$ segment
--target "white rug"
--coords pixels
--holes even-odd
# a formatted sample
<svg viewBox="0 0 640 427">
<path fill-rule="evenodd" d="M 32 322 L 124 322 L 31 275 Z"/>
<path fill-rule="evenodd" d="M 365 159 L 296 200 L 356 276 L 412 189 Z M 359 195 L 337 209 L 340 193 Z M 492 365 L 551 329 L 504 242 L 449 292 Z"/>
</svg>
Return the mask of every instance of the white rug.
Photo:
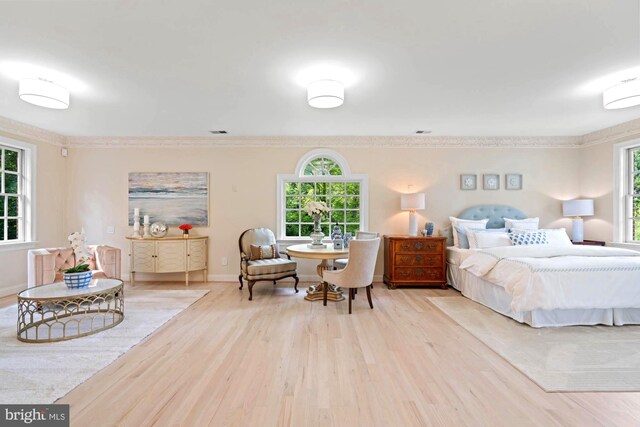
<svg viewBox="0 0 640 427">
<path fill-rule="evenodd" d="M 21 403 L 45 404 L 52 403 L 108 365 L 172 318 L 208 293 L 208 290 L 166 290 L 140 291 L 126 289 L 125 294 L 125 317 L 123 322 L 111 329 L 93 335 L 56 343 L 29 344 L 16 340 L 16 328 L 17 306 L 13 306 L 0 310 L 0 402 L 4 404 Z"/>
<path fill-rule="evenodd" d="M 500 355 L 546 391 L 560 392 L 609 391 L 640 391 L 640 326 L 575 326 L 556 328 L 533 328 L 510 319 L 466 298 L 458 297 L 433 297 L 427 299 L 442 311 L 494 351 Z"/>
</svg>

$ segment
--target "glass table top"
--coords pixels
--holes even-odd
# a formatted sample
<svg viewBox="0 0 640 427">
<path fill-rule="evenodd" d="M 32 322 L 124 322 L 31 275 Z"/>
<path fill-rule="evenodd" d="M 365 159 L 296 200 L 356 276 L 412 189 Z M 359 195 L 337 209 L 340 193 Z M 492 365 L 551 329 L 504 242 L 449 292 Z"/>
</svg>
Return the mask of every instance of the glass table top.
<svg viewBox="0 0 640 427">
<path fill-rule="evenodd" d="M 114 289 L 122 285 L 122 281 L 118 279 L 108 279 L 92 279 L 89 287 L 81 288 L 68 288 L 64 282 L 57 282 L 52 284 L 39 286 L 31 288 L 21 291 L 17 296 L 21 298 L 36 300 L 41 299 L 56 299 L 89 295 Z"/>
</svg>

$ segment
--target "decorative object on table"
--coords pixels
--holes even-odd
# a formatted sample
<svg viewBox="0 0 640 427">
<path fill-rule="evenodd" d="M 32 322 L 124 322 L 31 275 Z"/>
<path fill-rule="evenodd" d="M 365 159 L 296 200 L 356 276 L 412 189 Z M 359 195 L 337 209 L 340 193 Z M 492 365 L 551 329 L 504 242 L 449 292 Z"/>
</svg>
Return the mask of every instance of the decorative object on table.
<svg viewBox="0 0 640 427">
<path fill-rule="evenodd" d="M 142 237 L 140 233 L 140 209 L 138 208 L 134 208 L 133 225 L 133 233 L 131 237 L 136 238 L 140 238 Z"/>
<path fill-rule="evenodd" d="M 477 188 L 477 175 L 475 174 L 461 174 L 460 177 L 460 189 L 463 190 L 476 190 Z"/>
<path fill-rule="evenodd" d="M 81 288 L 88 287 L 91 281 L 92 277 L 92 272 L 89 268 L 89 264 L 80 264 L 76 266 L 63 271 L 64 282 L 68 288 Z"/>
<path fill-rule="evenodd" d="M 425 210 L 425 193 L 411 193 L 407 194 L 401 194 L 401 210 L 407 210 L 410 212 L 409 219 L 409 227 L 408 234 L 411 236 L 418 236 L 418 230 L 416 210 Z"/>
<path fill-rule="evenodd" d="M 434 232 L 434 223 L 432 222 L 429 222 L 425 223 L 425 224 L 423 232 L 422 230 L 422 235 L 425 236 L 432 236 Z"/>
<path fill-rule="evenodd" d="M 344 248 L 348 248 L 349 247 L 349 243 L 353 238 L 353 237 L 351 232 L 345 232 L 343 240 L 343 244 Z"/>
<path fill-rule="evenodd" d="M 150 238 L 152 237 L 150 233 L 150 220 L 149 215 L 144 215 L 143 232 L 143 238 Z"/>
<path fill-rule="evenodd" d="M 484 174 L 483 177 L 483 189 L 486 190 L 499 190 L 500 186 L 500 176 L 497 174 Z"/>
<path fill-rule="evenodd" d="M 338 223 L 336 222 L 333 228 L 333 231 L 331 236 L 332 240 L 336 239 L 337 238 L 342 238 L 342 230 Z"/>
<path fill-rule="evenodd" d="M 176 226 L 183 223 L 187 223 L 197 226 L 207 226 L 209 202 L 208 197 L 208 187 L 209 177 L 207 172 L 184 172 L 177 173 L 147 172 L 141 173 L 133 172 L 128 175 L 129 222 L 131 225 L 134 212 L 133 206 L 137 206 L 146 212 L 154 212 L 153 221 Z"/>
<path fill-rule="evenodd" d="M 168 231 L 168 227 L 164 223 L 156 222 L 150 225 L 150 233 L 152 237 L 157 238 L 162 238 L 166 236 Z"/>
<path fill-rule="evenodd" d="M 342 249 L 344 248 L 343 239 L 339 237 L 337 237 L 333 239 L 333 245 L 334 249 Z"/>
<path fill-rule="evenodd" d="M 186 224 L 181 224 L 179 227 L 179 229 L 183 231 L 183 238 L 189 238 L 189 230 L 191 230 L 193 228 L 191 224 L 185 223 Z"/>
<path fill-rule="evenodd" d="M 520 174 L 505 174 L 505 189 L 508 190 L 522 190 L 523 180 L 522 175 Z"/>
<path fill-rule="evenodd" d="M 321 242 L 325 236 L 321 229 L 320 220 L 322 217 L 328 214 L 330 210 L 325 202 L 319 202 L 313 201 L 307 203 L 304 208 L 304 211 L 313 218 L 314 224 L 314 230 L 310 235 L 312 242 L 309 246 L 314 248 L 325 247 L 327 246 Z"/>
<path fill-rule="evenodd" d="M 584 241 L 583 221 L 582 216 L 594 216 L 594 203 L 592 199 L 577 199 L 575 200 L 571 200 L 563 201 L 563 216 L 570 217 L 574 217 L 572 221 L 572 242 L 579 243 Z"/>
</svg>

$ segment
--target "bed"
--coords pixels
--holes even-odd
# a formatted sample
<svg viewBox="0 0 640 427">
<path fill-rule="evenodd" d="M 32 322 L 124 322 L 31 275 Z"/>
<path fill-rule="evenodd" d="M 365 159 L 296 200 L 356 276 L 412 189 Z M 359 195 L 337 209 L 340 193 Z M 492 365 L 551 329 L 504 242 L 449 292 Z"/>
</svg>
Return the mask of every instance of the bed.
<svg viewBox="0 0 640 427">
<path fill-rule="evenodd" d="M 536 247 L 507 247 L 487 249 L 462 249 L 451 246 L 447 247 L 447 280 L 450 285 L 469 298 L 519 322 L 535 327 L 551 327 L 575 325 L 613 325 L 640 324 L 640 252 L 614 248 L 579 246 L 555 247 L 540 245 Z M 461 213 L 458 218 L 471 220 L 488 219 L 487 228 L 504 228 L 504 218 L 523 219 L 527 217 L 523 212 L 513 207 L 501 205 L 483 205 L 470 208 Z M 450 239 L 452 230 L 448 229 L 444 233 Z"/>
</svg>

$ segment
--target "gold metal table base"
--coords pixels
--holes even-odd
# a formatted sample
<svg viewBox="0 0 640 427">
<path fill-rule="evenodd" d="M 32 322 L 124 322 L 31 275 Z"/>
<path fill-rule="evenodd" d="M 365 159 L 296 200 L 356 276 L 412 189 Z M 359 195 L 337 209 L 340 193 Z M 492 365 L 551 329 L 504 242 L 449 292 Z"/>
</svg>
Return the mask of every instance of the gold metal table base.
<svg viewBox="0 0 640 427">
<path fill-rule="evenodd" d="M 53 342 L 68 340 L 97 333 L 112 328 L 122 322 L 124 318 L 124 295 L 123 284 L 101 292 L 78 297 L 68 296 L 63 296 L 44 299 L 34 299 L 18 296 L 18 308 L 17 339 L 24 342 L 35 343 Z"/>
<path fill-rule="evenodd" d="M 327 297 L 327 301 L 341 301 L 345 299 L 342 292 L 342 288 L 336 286 L 323 281 L 322 280 L 319 284 L 310 286 L 307 291 L 307 295 L 305 296 L 305 300 L 310 301 L 323 300 L 323 292 L 324 286 L 328 286 Z M 332 270 L 333 268 L 327 259 L 322 259 L 321 263 L 317 267 L 317 272 L 320 277 L 322 277 L 325 270 Z"/>
</svg>

